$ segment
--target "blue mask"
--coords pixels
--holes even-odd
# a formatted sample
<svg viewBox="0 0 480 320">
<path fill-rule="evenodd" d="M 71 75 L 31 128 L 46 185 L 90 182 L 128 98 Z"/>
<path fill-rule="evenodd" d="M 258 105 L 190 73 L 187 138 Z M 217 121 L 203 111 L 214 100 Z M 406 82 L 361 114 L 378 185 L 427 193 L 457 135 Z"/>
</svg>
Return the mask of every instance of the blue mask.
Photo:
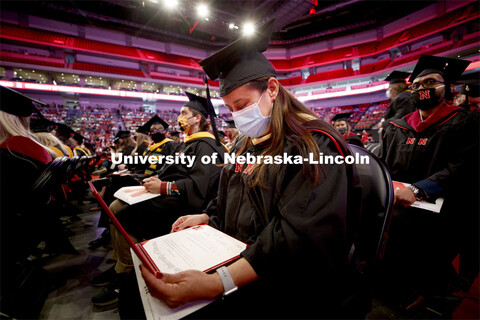
<svg viewBox="0 0 480 320">
<path fill-rule="evenodd" d="M 271 115 L 264 117 L 261 112 L 259 107 L 259 103 L 263 96 L 263 92 L 260 99 L 255 103 L 239 111 L 232 113 L 233 119 L 238 130 L 243 134 L 249 137 L 255 138 L 260 137 L 266 134 L 269 128 L 271 120 Z"/>
</svg>

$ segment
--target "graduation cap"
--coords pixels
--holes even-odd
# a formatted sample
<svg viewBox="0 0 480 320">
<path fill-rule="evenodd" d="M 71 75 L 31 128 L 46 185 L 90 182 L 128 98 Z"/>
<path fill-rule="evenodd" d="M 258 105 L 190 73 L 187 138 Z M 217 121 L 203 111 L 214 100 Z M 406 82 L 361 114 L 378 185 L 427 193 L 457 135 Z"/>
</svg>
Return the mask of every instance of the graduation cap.
<svg viewBox="0 0 480 320">
<path fill-rule="evenodd" d="M 185 92 L 185 93 L 189 99 L 189 102 L 185 103 L 184 105 L 199 112 L 206 118 L 208 118 L 209 112 L 209 107 L 206 98 L 199 96 L 196 95 L 189 92 Z"/>
<path fill-rule="evenodd" d="M 175 131 L 174 131 L 170 133 L 170 137 L 171 136 L 179 137 L 179 132 Z"/>
<path fill-rule="evenodd" d="M 160 124 L 162 125 L 164 129 L 168 129 L 169 125 L 168 123 L 159 117 L 160 116 L 155 115 L 143 125 L 138 127 L 136 131 L 137 132 L 142 133 L 147 135 L 150 133 L 150 129 L 152 125 L 156 124 Z"/>
<path fill-rule="evenodd" d="M 120 130 L 116 135 L 115 138 L 126 138 L 130 137 L 130 131 L 124 131 Z"/>
<path fill-rule="evenodd" d="M 390 83 L 390 84 L 399 83 L 405 83 L 405 79 L 411 74 L 408 72 L 399 71 L 395 70 L 396 71 L 393 71 L 383 80 L 391 82 Z"/>
<path fill-rule="evenodd" d="M 455 59 L 443 57 L 439 57 L 426 55 L 422 55 L 418 61 L 409 79 L 410 82 L 412 82 L 417 78 L 429 74 L 435 73 L 439 73 L 443 77 L 446 82 L 451 84 L 457 80 L 465 70 L 470 63 L 470 61 L 459 59 Z"/>
<path fill-rule="evenodd" d="M 224 139 L 226 136 L 225 132 L 221 131 L 218 131 L 219 136 L 223 137 Z"/>
<path fill-rule="evenodd" d="M 57 134 L 68 139 L 76 134 L 75 131 L 68 126 L 64 124 L 58 123 L 52 123 L 57 126 L 56 130 Z"/>
<path fill-rule="evenodd" d="M 275 77 L 276 73 L 274 68 L 261 52 L 264 52 L 267 48 L 273 28 L 274 19 L 259 28 L 257 33 L 253 36 L 249 37 L 245 36 L 240 38 L 208 57 L 198 62 L 211 80 L 220 79 L 220 96 L 228 95 L 233 90 L 250 81 L 267 76 Z"/>
<path fill-rule="evenodd" d="M 348 123 L 349 122 L 349 118 L 353 113 L 354 112 L 350 112 L 346 113 L 340 113 L 335 115 L 331 120 L 332 121 L 336 121 L 334 122 L 340 121 L 344 121 Z"/>
<path fill-rule="evenodd" d="M 15 90 L 2 86 L 0 86 L 0 110 L 8 113 L 14 115 L 21 117 L 26 117 L 31 115 L 34 110 L 34 104 L 32 103 L 37 103 L 41 105 L 47 105 L 42 102 L 29 97 Z"/>
<path fill-rule="evenodd" d="M 35 133 L 44 132 L 50 132 L 49 127 L 56 124 L 54 122 L 46 119 L 47 118 L 42 117 L 37 119 L 35 118 L 31 118 L 30 121 L 30 130 Z"/>
<path fill-rule="evenodd" d="M 218 135 L 218 132 L 216 126 L 215 119 L 216 115 L 211 102 L 208 87 L 208 81 L 206 81 L 207 88 L 206 93 L 207 91 L 207 99 L 188 92 L 185 92 L 190 101 L 183 105 L 199 112 L 206 118 L 210 117 L 210 121 L 218 146 L 220 142 Z"/>
<path fill-rule="evenodd" d="M 463 84 L 459 91 L 459 94 L 461 94 L 465 95 L 469 97 L 479 97 L 480 95 L 480 72 L 473 72 L 462 76 L 458 81 L 455 82 L 462 84 Z"/>
<path fill-rule="evenodd" d="M 84 137 L 80 134 L 79 133 L 75 133 L 72 138 L 78 142 L 80 144 L 82 144 L 84 142 L 85 138 L 86 137 Z"/>
<path fill-rule="evenodd" d="M 234 121 L 235 120 L 228 120 L 224 121 L 227 123 L 227 128 L 236 128 Z"/>
</svg>

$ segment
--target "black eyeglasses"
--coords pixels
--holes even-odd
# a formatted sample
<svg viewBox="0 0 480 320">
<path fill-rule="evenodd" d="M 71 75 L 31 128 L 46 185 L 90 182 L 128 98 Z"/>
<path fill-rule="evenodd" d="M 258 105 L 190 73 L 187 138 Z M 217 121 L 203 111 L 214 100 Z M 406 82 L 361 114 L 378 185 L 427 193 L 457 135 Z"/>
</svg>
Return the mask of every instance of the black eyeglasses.
<svg viewBox="0 0 480 320">
<path fill-rule="evenodd" d="M 421 85 L 423 88 L 431 88 L 435 86 L 435 84 L 440 83 L 444 84 L 444 82 L 430 78 L 423 81 L 424 82 L 419 82 L 413 83 L 410 87 L 410 89 L 415 90 L 416 90 L 420 89 Z"/>
</svg>

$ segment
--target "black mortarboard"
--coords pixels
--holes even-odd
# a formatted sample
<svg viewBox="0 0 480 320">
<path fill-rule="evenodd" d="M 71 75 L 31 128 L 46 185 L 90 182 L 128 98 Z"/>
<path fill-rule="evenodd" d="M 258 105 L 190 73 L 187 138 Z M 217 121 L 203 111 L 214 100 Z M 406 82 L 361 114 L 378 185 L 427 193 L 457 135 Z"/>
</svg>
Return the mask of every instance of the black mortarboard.
<svg viewBox="0 0 480 320">
<path fill-rule="evenodd" d="M 75 133 L 72 138 L 78 142 L 80 144 L 82 144 L 84 141 L 85 139 L 86 138 L 81 135 L 77 133 Z"/>
<path fill-rule="evenodd" d="M 170 133 L 170 136 L 174 136 L 179 137 L 179 133 L 180 132 L 174 131 Z"/>
<path fill-rule="evenodd" d="M 234 120 L 227 120 L 225 121 L 227 124 L 227 128 L 236 128 Z"/>
<path fill-rule="evenodd" d="M 480 95 L 480 86 L 477 82 L 477 84 L 468 84 L 462 85 L 461 89 L 459 90 L 459 94 L 462 94 L 471 97 L 479 97 Z"/>
<path fill-rule="evenodd" d="M 46 119 L 47 118 L 42 117 L 40 118 L 30 118 L 30 130 L 35 133 L 44 132 L 50 132 L 49 127 L 50 126 L 55 125 L 55 123 Z"/>
<path fill-rule="evenodd" d="M 59 123 L 55 123 L 56 127 L 57 126 L 56 130 L 57 134 L 67 139 L 75 135 L 75 131 L 68 126 L 64 124 Z"/>
<path fill-rule="evenodd" d="M 354 112 L 350 112 L 346 113 L 340 113 L 335 115 L 331 120 L 332 121 L 344 121 L 349 122 L 349 118 L 353 113 Z"/>
<path fill-rule="evenodd" d="M 190 101 L 184 104 L 186 106 L 199 112 L 206 118 L 208 118 L 209 112 L 209 107 L 206 98 L 199 96 L 196 95 L 189 92 L 185 92 Z"/>
<path fill-rule="evenodd" d="M 137 128 L 136 132 L 142 133 L 147 135 L 150 133 L 150 129 L 152 125 L 156 124 L 160 124 L 162 125 L 164 129 L 168 129 L 169 125 L 168 123 L 159 117 L 160 116 L 155 115 L 143 125 Z"/>
<path fill-rule="evenodd" d="M 0 110 L 14 115 L 22 117 L 26 117 L 31 115 L 34 109 L 33 103 L 37 103 L 41 105 L 47 105 L 40 101 L 36 100 L 24 95 L 17 91 L 0 85 Z"/>
<path fill-rule="evenodd" d="M 398 71 L 396 70 L 392 72 L 383 80 L 391 82 L 390 83 L 390 84 L 399 83 L 405 83 L 405 79 L 411 74 L 408 72 Z"/>
<path fill-rule="evenodd" d="M 120 130 L 116 135 L 115 138 L 126 138 L 130 137 L 130 131 L 124 131 Z"/>
<path fill-rule="evenodd" d="M 218 131 L 219 136 L 223 137 L 224 139 L 226 136 L 225 132 L 221 131 Z"/>
<path fill-rule="evenodd" d="M 474 73 L 469 73 L 464 75 L 457 81 L 456 82 L 464 85 L 460 88 L 459 94 L 463 94 L 470 97 L 479 97 L 480 95 L 480 72 L 472 72 Z"/>
<path fill-rule="evenodd" d="M 264 52 L 267 48 L 273 28 L 273 19 L 259 28 L 257 33 L 249 37 L 245 36 L 241 37 L 217 52 L 199 62 L 206 73 L 211 80 L 220 79 L 220 97 L 228 95 L 231 91 L 248 82 L 262 77 L 269 76 L 275 77 L 276 73 L 274 68 L 261 52 Z"/>
<path fill-rule="evenodd" d="M 422 55 L 418 61 L 409 79 L 410 82 L 412 82 L 418 77 L 433 73 L 440 73 L 446 82 L 451 84 L 457 80 L 465 70 L 470 63 L 470 61 L 460 59 L 456 59 L 441 57 L 432 56 L 426 55 Z"/>
</svg>

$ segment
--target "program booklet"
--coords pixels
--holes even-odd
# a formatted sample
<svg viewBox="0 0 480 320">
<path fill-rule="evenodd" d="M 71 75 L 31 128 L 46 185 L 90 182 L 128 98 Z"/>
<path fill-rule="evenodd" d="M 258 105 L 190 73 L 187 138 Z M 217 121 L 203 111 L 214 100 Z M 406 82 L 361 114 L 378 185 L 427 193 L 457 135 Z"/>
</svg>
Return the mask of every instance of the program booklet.
<svg viewBox="0 0 480 320">
<path fill-rule="evenodd" d="M 114 193 L 114 197 L 127 203 L 131 205 L 144 201 L 160 196 L 160 194 L 155 194 L 148 192 L 144 186 L 132 186 L 130 187 L 121 187 L 118 191 Z"/>
<path fill-rule="evenodd" d="M 247 248 L 246 244 L 208 225 L 199 225 L 181 231 L 169 234 L 153 239 L 147 241 L 142 244 L 144 248 L 162 273 L 177 273 L 183 271 L 192 269 L 207 272 L 211 272 L 222 266 L 234 261 L 240 257 L 240 253 Z M 151 296 L 146 285 L 139 268 L 140 261 L 136 255 L 132 253 L 133 260 L 140 293 L 146 316 L 148 320 L 159 319 L 178 319 L 196 311 L 214 301 L 213 299 L 197 301 L 174 308 L 170 308 L 166 303 Z"/>
<path fill-rule="evenodd" d="M 411 206 L 411 207 L 415 207 L 426 210 L 433 211 L 431 212 L 439 213 L 443 204 L 444 200 L 444 198 L 437 198 L 434 203 L 429 202 L 425 201 L 415 201 Z M 394 190 L 402 189 L 406 188 L 411 185 L 410 184 L 396 181 L 393 181 L 393 184 Z"/>
</svg>

